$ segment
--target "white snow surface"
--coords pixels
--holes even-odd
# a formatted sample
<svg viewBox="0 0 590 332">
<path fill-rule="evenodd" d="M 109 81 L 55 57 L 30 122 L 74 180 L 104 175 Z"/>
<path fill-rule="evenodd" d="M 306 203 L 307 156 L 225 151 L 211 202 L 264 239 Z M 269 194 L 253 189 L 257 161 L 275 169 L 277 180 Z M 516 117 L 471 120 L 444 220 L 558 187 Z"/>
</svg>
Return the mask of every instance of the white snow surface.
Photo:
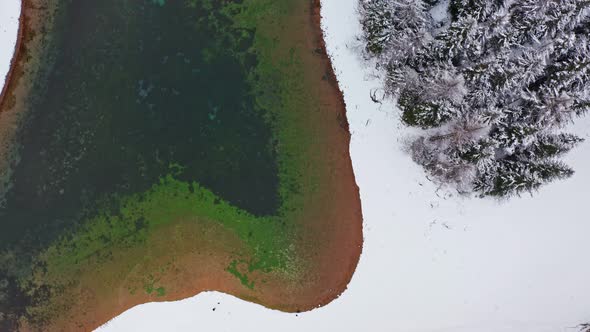
<svg viewBox="0 0 590 332">
<path fill-rule="evenodd" d="M 20 0 L 0 0 L 0 92 L 4 85 L 5 79 L 10 67 L 10 62 L 13 56 L 18 32 L 18 22 L 20 14 Z"/>
<path fill-rule="evenodd" d="M 431 16 L 435 22 L 439 23 L 448 20 L 449 16 L 448 10 L 449 4 L 449 0 L 440 0 L 440 2 L 433 7 L 430 11 Z"/>
<path fill-rule="evenodd" d="M 566 161 L 578 171 L 572 179 L 546 186 L 532 198 L 528 196 L 501 203 L 492 200 L 464 199 L 449 194 L 427 180 L 421 168 L 413 163 L 402 148 L 409 131 L 400 123 L 398 111 L 390 104 L 379 105 L 371 102 L 370 91 L 380 87 L 379 77 L 359 55 L 359 43 L 356 39 L 360 32 L 355 0 L 323 0 L 322 14 L 327 45 L 345 98 L 352 136 L 351 155 L 363 205 L 365 243 L 360 262 L 349 288 L 341 297 L 325 307 L 297 315 L 272 310 L 217 292 L 209 292 L 178 302 L 144 304 L 133 308 L 103 326 L 100 331 L 296 331 L 487 332 L 541 332 L 574 331 L 573 326 L 590 319 L 590 217 L 584 207 L 590 193 L 590 140 L 567 155 Z M 6 73 L 16 37 L 18 0 L 0 0 L 0 77 Z M 578 120 L 573 130 L 590 139 L 590 118 Z"/>
</svg>

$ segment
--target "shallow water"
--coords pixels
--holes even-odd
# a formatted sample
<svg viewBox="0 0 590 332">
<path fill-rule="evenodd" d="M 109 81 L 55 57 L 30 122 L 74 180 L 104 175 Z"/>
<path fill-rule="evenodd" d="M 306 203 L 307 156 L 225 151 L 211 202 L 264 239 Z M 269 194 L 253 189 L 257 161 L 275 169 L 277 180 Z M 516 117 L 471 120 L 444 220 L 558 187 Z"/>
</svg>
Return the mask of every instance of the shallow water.
<svg viewBox="0 0 590 332">
<path fill-rule="evenodd" d="M 270 127 L 264 121 L 264 110 L 257 109 L 252 89 L 253 76 L 251 71 L 256 63 L 256 56 L 251 50 L 253 31 L 231 29 L 230 22 L 217 9 L 216 1 L 79 0 L 71 2 L 63 1 L 55 34 L 56 57 L 49 78 L 35 90 L 35 104 L 19 133 L 20 161 L 11 180 L 13 186 L 6 196 L 0 217 L 4 224 L 0 239 L 4 247 L 16 243 L 38 247 L 48 244 L 72 225 L 104 208 L 116 211 L 117 197 L 145 191 L 166 174 L 173 173 L 181 180 L 198 182 L 229 202 L 256 215 L 274 214 L 278 205 L 277 190 L 278 179 Z"/>
</svg>

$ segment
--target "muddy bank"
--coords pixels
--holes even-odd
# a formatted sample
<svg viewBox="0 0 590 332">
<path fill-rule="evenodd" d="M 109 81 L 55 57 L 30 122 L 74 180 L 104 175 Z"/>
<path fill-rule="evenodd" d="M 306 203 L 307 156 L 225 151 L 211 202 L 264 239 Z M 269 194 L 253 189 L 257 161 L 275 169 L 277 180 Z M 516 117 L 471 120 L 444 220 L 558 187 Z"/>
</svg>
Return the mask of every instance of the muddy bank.
<svg viewBox="0 0 590 332">
<path fill-rule="evenodd" d="M 25 4 L 24 0 L 21 4 L 21 15 L 19 19 L 19 25 L 17 38 L 12 59 L 11 58 L 10 67 L 5 79 L 5 83 L 0 94 L 0 200 L 6 190 L 8 179 L 10 175 L 9 166 L 14 157 L 13 139 L 16 130 L 18 117 L 21 112 L 16 108 L 17 90 L 21 78 L 24 74 L 23 68 L 25 60 L 23 56 L 24 51 L 23 34 L 31 35 L 30 31 L 25 33 L 25 29 L 29 28 L 31 24 L 25 24 L 25 16 L 24 14 Z"/>
<path fill-rule="evenodd" d="M 3 110 L 5 106 L 4 107 L 5 101 L 4 101 L 8 88 L 8 82 L 10 82 L 13 75 L 15 71 L 16 63 L 22 48 L 22 38 L 24 31 L 24 20 L 22 14 L 19 18 L 19 23 L 17 35 L 17 39 L 15 45 L 12 58 L 11 58 L 9 70 L 5 78 L 5 83 L 0 93 L 0 110 Z M 21 13 L 23 12 L 24 2 L 21 2 Z"/>
<path fill-rule="evenodd" d="M 22 0 L 17 41 L 8 74 L 0 96 L 0 203 L 8 188 L 8 184 L 13 168 L 18 161 L 18 152 L 15 143 L 15 136 L 24 115 L 31 106 L 32 101 L 31 92 L 33 82 L 41 76 L 44 69 L 40 67 L 43 62 L 48 63 L 50 39 L 43 31 L 50 29 L 54 20 L 54 15 L 57 4 L 57 0 Z"/>
</svg>

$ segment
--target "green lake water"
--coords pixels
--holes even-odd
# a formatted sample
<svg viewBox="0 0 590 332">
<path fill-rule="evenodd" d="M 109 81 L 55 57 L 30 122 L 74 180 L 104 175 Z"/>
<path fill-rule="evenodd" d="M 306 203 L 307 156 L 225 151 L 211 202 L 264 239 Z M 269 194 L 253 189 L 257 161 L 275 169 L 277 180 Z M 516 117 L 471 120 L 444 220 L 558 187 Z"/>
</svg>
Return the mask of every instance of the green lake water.
<svg viewBox="0 0 590 332">
<path fill-rule="evenodd" d="M 0 330 L 13 328 L 16 320 L 38 299 L 47 298 L 51 292 L 49 287 L 42 286 L 27 294 L 25 282 L 35 267 L 36 254 L 84 227 L 83 223 L 109 213 L 109 220 L 129 221 L 120 202 L 126 197 L 133 197 L 134 206 L 142 206 L 143 195 L 162 179 L 173 174 L 175 183 L 198 183 L 200 190 L 212 191 L 214 203 L 202 209 L 215 216 L 214 205 L 231 212 L 227 204 L 253 218 L 267 220 L 280 209 L 278 167 L 271 115 L 258 102 L 256 90 L 258 58 L 253 48 L 255 30 L 235 28 L 225 11 L 231 1 L 205 0 L 62 0 L 52 36 L 52 55 L 44 65 L 48 75 L 34 83 L 31 107 L 18 131 L 19 160 L 10 179 L 10 189 L 0 200 L 0 314 Z M 264 242 L 269 239 L 262 225 L 253 225 L 253 231 L 240 225 L 238 231 Z M 145 219 L 137 218 L 133 225 L 123 224 L 121 229 L 144 228 Z M 116 240 L 97 233 L 96 243 L 109 243 Z M 160 203 L 149 201 L 152 215 Z M 272 103 L 272 94 L 266 94 L 265 104 Z M 76 251 L 79 245 L 74 243 L 68 250 Z M 186 211 L 193 211 L 188 199 Z"/>
<path fill-rule="evenodd" d="M 264 110 L 256 107 L 251 85 L 255 79 L 251 70 L 258 60 L 251 50 L 253 31 L 234 29 L 218 9 L 217 1 L 104 0 L 77 0 L 64 3 L 57 31 L 57 54 L 49 78 L 19 134 L 20 161 L 12 178 L 13 187 L 6 196 L 0 215 L 3 223 L 0 242 L 5 245 L 30 236 L 38 246 L 49 243 L 66 228 L 93 214 L 97 207 L 111 206 L 116 211 L 116 197 L 146 191 L 162 176 L 174 171 L 180 180 L 197 182 L 230 203 L 255 215 L 272 215 L 278 207 L 277 171 L 270 128 L 264 120 Z"/>
</svg>

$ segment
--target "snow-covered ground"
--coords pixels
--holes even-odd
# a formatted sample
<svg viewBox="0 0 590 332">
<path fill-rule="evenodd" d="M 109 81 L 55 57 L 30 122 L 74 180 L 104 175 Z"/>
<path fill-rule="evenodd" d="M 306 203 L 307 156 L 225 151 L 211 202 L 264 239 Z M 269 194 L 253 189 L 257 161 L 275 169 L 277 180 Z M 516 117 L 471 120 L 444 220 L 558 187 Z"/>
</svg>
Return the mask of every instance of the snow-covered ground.
<svg viewBox="0 0 590 332">
<path fill-rule="evenodd" d="M 10 61 L 13 55 L 18 31 L 18 21 L 20 13 L 20 0 L 0 0 L 0 90 L 2 89 L 6 75 L 9 69 Z"/>
<path fill-rule="evenodd" d="M 298 315 L 281 313 L 216 292 L 205 293 L 179 302 L 145 304 L 131 309 L 104 326 L 100 331 L 268 331 L 475 332 L 544 332 L 575 331 L 569 327 L 590 319 L 590 218 L 584 206 L 590 193 L 590 139 L 568 155 L 565 160 L 578 171 L 572 179 L 550 185 L 533 197 L 525 197 L 502 203 L 489 200 L 465 200 L 447 195 L 426 179 L 420 167 L 416 166 L 401 149 L 408 131 L 399 123 L 399 115 L 390 104 L 378 105 L 371 101 L 370 90 L 379 87 L 379 81 L 368 66 L 359 58 L 355 38 L 359 31 L 355 8 L 357 0 L 323 0 L 323 23 L 327 36 L 327 42 L 348 107 L 347 112 L 352 133 L 351 152 L 363 204 L 365 241 L 364 252 L 348 291 L 328 306 Z M 0 77 L 4 77 L 16 35 L 18 0 L 0 0 Z M 576 123 L 575 132 L 590 138 L 590 117 Z"/>
</svg>

